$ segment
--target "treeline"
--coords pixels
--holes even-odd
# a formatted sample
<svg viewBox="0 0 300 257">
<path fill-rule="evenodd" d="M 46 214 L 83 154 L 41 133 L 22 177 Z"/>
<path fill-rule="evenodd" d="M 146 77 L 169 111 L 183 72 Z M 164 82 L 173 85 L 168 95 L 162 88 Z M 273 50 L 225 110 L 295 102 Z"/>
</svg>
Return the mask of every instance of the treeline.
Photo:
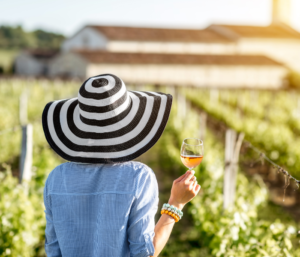
<svg viewBox="0 0 300 257">
<path fill-rule="evenodd" d="M 64 35 L 54 33 L 45 31 L 40 29 L 29 32 L 25 31 L 21 26 L 0 26 L 0 48 L 9 49 L 21 49 L 28 48 L 51 49 L 59 49 L 62 42 L 65 38 Z"/>
</svg>

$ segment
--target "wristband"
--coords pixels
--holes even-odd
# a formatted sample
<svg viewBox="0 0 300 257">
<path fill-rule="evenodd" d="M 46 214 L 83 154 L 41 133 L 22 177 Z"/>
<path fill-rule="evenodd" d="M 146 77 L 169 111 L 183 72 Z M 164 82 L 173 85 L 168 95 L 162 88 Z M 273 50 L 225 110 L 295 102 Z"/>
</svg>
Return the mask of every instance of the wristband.
<svg viewBox="0 0 300 257">
<path fill-rule="evenodd" d="M 183 212 L 174 206 L 169 204 L 164 204 L 161 211 L 161 214 L 167 214 L 172 217 L 174 218 L 175 222 L 177 222 L 182 218 L 183 214 Z"/>
</svg>

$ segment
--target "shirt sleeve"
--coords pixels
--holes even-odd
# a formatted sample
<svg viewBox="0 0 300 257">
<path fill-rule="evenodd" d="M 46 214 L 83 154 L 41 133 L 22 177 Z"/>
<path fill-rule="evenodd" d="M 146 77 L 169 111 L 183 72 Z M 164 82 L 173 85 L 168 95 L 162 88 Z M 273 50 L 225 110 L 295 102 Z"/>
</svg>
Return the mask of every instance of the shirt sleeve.
<svg viewBox="0 0 300 257">
<path fill-rule="evenodd" d="M 46 219 L 45 240 L 45 251 L 47 255 L 47 257 L 62 257 L 61 251 L 59 245 L 56 235 L 56 234 L 53 222 L 51 207 L 51 200 L 47 193 L 47 181 L 44 190 L 44 200 Z"/>
<path fill-rule="evenodd" d="M 153 240 L 154 234 L 155 222 L 154 218 L 158 208 L 158 188 L 157 181 L 155 175 L 151 169 L 147 167 L 148 171 L 144 173 L 139 177 L 136 190 L 136 195 L 130 212 L 128 228 L 128 237 L 130 252 L 130 257 L 146 257 L 154 255 L 154 251 Z"/>
</svg>

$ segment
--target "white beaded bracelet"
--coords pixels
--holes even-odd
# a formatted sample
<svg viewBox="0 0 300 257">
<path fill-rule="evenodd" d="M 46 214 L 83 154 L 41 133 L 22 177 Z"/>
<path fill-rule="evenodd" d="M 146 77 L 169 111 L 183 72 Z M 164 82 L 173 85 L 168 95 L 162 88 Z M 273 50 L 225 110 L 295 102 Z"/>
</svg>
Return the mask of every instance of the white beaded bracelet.
<svg viewBox="0 0 300 257">
<path fill-rule="evenodd" d="M 167 214 L 173 217 L 177 223 L 182 217 L 183 215 L 183 212 L 174 206 L 169 204 L 165 203 L 162 208 L 161 213 L 162 214 Z"/>
</svg>

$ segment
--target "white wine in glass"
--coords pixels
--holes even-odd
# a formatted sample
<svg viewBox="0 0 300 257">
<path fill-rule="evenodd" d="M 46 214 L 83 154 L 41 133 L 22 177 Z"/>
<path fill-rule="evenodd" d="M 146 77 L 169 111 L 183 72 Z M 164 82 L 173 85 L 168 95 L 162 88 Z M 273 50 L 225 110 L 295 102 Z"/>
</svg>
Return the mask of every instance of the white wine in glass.
<svg viewBox="0 0 300 257">
<path fill-rule="evenodd" d="M 184 138 L 181 148 L 181 152 L 180 154 L 182 163 L 190 170 L 191 170 L 196 167 L 200 164 L 203 158 L 204 150 L 203 145 L 203 141 L 199 139 L 195 138 L 186 138 L 185 140 Z"/>
</svg>

